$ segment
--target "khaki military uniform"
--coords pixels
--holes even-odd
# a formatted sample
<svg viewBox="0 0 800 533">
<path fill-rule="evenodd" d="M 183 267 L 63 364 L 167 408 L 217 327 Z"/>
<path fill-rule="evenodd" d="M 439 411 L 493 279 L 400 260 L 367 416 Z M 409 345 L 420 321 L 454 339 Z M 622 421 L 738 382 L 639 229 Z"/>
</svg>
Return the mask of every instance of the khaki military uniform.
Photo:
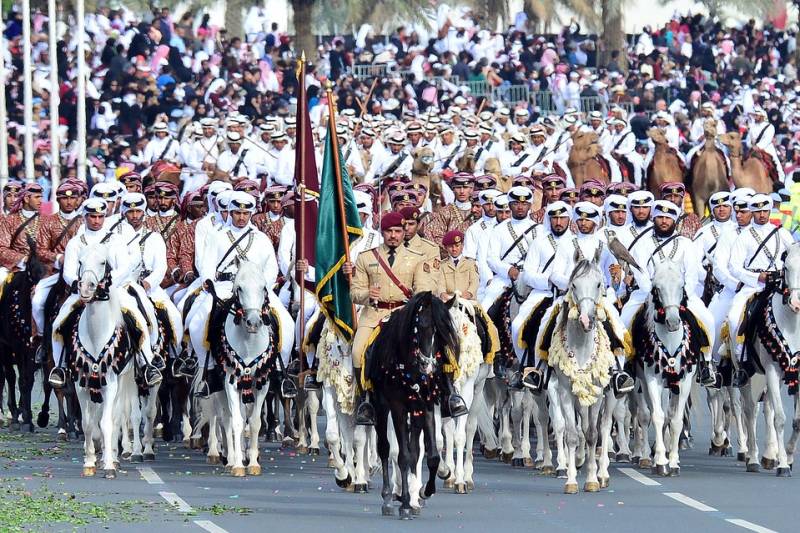
<svg viewBox="0 0 800 533">
<path fill-rule="evenodd" d="M 433 242 L 418 235 L 416 235 L 411 239 L 403 244 L 405 247 L 420 253 L 427 261 L 431 261 L 436 258 L 440 258 L 440 247 Z"/>
<path fill-rule="evenodd" d="M 458 290 L 463 298 L 475 301 L 479 283 L 479 276 L 476 260 L 469 258 L 462 257 L 456 266 L 453 257 L 442 262 L 439 270 L 440 274 L 439 281 L 436 286 L 437 295 L 444 293 L 453 294 Z"/>
<path fill-rule="evenodd" d="M 362 252 L 357 258 L 351 286 L 351 292 L 353 303 L 363 306 L 358 319 L 358 327 L 353 340 L 353 365 L 357 368 L 361 367 L 369 340 L 378 324 L 393 311 L 403 306 L 407 299 L 406 295 L 388 275 L 371 250 Z M 401 245 L 397 247 L 394 262 L 391 269 L 396 278 L 409 290 L 413 293 L 434 289 L 435 282 L 439 279 L 439 262 L 437 258 L 428 262 L 422 254 Z M 389 248 L 384 244 L 375 249 L 388 267 L 389 264 Z M 382 289 L 376 304 L 370 301 L 369 290 L 371 286 L 378 286 Z"/>
</svg>

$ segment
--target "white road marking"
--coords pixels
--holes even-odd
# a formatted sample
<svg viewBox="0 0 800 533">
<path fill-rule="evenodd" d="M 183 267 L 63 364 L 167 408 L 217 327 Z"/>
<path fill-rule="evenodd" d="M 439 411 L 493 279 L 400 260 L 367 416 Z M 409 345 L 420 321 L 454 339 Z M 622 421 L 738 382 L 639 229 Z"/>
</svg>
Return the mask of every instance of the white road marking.
<svg viewBox="0 0 800 533">
<path fill-rule="evenodd" d="M 195 510 L 184 500 L 175 493 L 173 492 L 168 492 L 162 491 L 158 494 L 163 498 L 170 504 L 175 507 L 178 512 L 185 513 L 190 513 Z"/>
<path fill-rule="evenodd" d="M 163 481 L 153 469 L 149 467 L 136 467 L 142 477 L 148 484 L 155 485 L 162 485 L 165 483 Z"/>
<path fill-rule="evenodd" d="M 206 531 L 210 533 L 228 533 L 228 531 L 218 526 L 212 522 L 208 520 L 195 520 L 194 523 Z"/>
<path fill-rule="evenodd" d="M 620 472 L 626 475 L 632 479 L 644 485 L 649 486 L 660 486 L 660 483 L 644 475 L 636 470 L 632 468 L 617 468 Z"/>
<path fill-rule="evenodd" d="M 742 519 L 726 519 L 727 522 L 758 533 L 778 533 L 775 531 L 767 528 Z"/>
<path fill-rule="evenodd" d="M 702 512 L 716 512 L 716 509 L 705 504 L 699 501 L 678 492 L 664 492 L 663 494 L 677 501 L 695 509 Z"/>
</svg>

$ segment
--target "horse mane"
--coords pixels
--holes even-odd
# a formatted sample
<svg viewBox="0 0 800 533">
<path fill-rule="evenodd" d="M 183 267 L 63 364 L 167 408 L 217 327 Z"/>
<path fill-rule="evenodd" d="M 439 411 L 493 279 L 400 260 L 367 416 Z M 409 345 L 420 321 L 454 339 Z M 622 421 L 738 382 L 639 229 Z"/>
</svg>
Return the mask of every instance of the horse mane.
<svg viewBox="0 0 800 533">
<path fill-rule="evenodd" d="M 396 363 L 401 362 L 411 353 L 415 336 L 413 332 L 420 309 L 424 307 L 430 307 L 436 348 L 444 352 L 449 350 L 457 357 L 459 344 L 457 333 L 451 319 L 447 305 L 429 291 L 425 291 L 416 294 L 400 309 L 391 314 L 387 322 L 381 324 L 381 330 L 371 348 L 373 355 L 371 365 L 371 376 L 378 377 L 372 372 L 378 372 L 380 368 L 392 368 Z"/>
</svg>

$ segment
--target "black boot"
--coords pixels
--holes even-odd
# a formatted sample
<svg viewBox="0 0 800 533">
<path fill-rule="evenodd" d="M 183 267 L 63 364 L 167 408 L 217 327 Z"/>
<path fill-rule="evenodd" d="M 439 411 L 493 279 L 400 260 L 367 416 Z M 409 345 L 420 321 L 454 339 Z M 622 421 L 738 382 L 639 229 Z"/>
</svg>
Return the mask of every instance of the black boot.
<svg viewBox="0 0 800 533">
<path fill-rule="evenodd" d="M 370 403 L 368 393 L 362 393 L 356 412 L 355 421 L 356 425 L 367 426 L 375 426 L 375 411 L 374 406 Z"/>
<path fill-rule="evenodd" d="M 50 385 L 54 388 L 59 389 L 64 387 L 66 383 L 66 372 L 63 368 L 55 367 L 50 372 L 48 380 Z"/>
<path fill-rule="evenodd" d="M 468 409 L 464 400 L 457 392 L 452 381 L 452 376 L 449 374 L 445 374 L 444 378 L 446 389 L 448 393 L 447 400 L 447 410 L 450 417 L 455 418 L 468 414 Z M 517 371 L 516 374 L 520 374 Z"/>
<path fill-rule="evenodd" d="M 699 380 L 701 385 L 705 387 L 709 387 L 714 386 L 717 381 L 716 371 L 715 370 L 712 361 L 701 360 L 699 365 L 700 367 Z"/>
<path fill-rule="evenodd" d="M 160 370 L 151 364 L 147 364 L 143 369 L 144 379 L 145 384 L 149 387 L 155 386 L 161 382 L 163 378 Z"/>
<path fill-rule="evenodd" d="M 547 365 L 545 361 L 539 360 L 534 368 L 526 368 L 523 373 L 524 375 L 522 382 L 523 386 L 532 390 L 533 394 L 540 394 L 546 387 L 545 373 L 547 369 Z"/>
</svg>

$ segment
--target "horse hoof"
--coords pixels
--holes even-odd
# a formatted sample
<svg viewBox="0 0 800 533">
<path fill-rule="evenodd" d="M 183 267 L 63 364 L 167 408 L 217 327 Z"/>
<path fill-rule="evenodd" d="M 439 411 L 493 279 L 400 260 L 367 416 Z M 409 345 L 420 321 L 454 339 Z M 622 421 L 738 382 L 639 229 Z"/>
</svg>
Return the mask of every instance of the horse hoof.
<svg viewBox="0 0 800 533">
<path fill-rule="evenodd" d="M 132 454 L 130 457 L 130 462 L 133 463 L 142 463 L 143 461 L 143 455 L 139 454 Z"/>
<path fill-rule="evenodd" d="M 635 465 L 639 464 L 641 457 L 637 456 L 632 456 L 630 462 Z"/>
<path fill-rule="evenodd" d="M 557 469 L 555 473 L 556 477 L 559 479 L 566 479 L 567 477 L 567 470 L 565 469 Z"/>
<path fill-rule="evenodd" d="M 541 462 L 534 462 L 533 458 L 527 457 L 523 459 L 523 466 L 527 468 L 532 468 L 541 469 L 543 466 L 543 461 Z"/>
<path fill-rule="evenodd" d="M 245 477 L 246 473 L 245 467 L 243 466 L 236 466 L 231 468 L 231 475 L 234 477 Z"/>
<path fill-rule="evenodd" d="M 756 473 L 760 472 L 760 465 L 757 463 L 748 463 L 746 467 L 746 471 L 750 473 Z"/>
<path fill-rule="evenodd" d="M 412 515 L 416 517 L 421 515 L 422 507 L 412 507 L 411 510 Z"/>
<path fill-rule="evenodd" d="M 18 431 L 20 430 L 20 426 L 19 422 L 15 421 L 13 421 L 9 423 L 9 429 L 12 431 Z"/>
<path fill-rule="evenodd" d="M 652 467 L 652 460 L 648 458 L 641 458 L 638 463 L 640 469 L 647 469 Z"/>
<path fill-rule="evenodd" d="M 208 455 L 206 459 L 207 464 L 213 465 L 217 465 L 221 464 L 221 460 L 219 456 L 217 455 Z"/>
<path fill-rule="evenodd" d="M 381 508 L 382 516 L 393 516 L 394 512 L 394 508 L 390 505 L 386 504 L 383 504 Z"/>
<path fill-rule="evenodd" d="M 497 449 L 487 449 L 483 448 L 483 454 L 484 458 L 492 460 L 496 459 L 498 457 L 499 453 Z"/>
<path fill-rule="evenodd" d="M 555 472 L 555 468 L 551 465 L 547 465 L 542 468 L 542 474 L 546 476 L 552 476 Z"/>
<path fill-rule="evenodd" d="M 400 508 L 399 513 L 399 519 L 404 520 L 411 520 L 413 517 L 411 508 Z"/>
<path fill-rule="evenodd" d="M 587 492 L 597 492 L 600 490 L 600 486 L 599 482 L 591 481 L 593 482 L 586 482 L 584 486 L 584 491 Z"/>
<path fill-rule="evenodd" d="M 357 494 L 366 494 L 368 491 L 367 484 L 354 484 L 353 487 L 353 492 Z"/>
<path fill-rule="evenodd" d="M 346 488 L 350 486 L 352 482 L 352 477 L 348 474 L 346 478 L 341 480 L 337 478 L 335 478 L 336 485 L 341 488 Z"/>
<path fill-rule="evenodd" d="M 155 427 L 153 431 L 153 437 L 156 438 L 163 438 L 164 433 L 163 428 L 164 427 Z"/>
<path fill-rule="evenodd" d="M 253 476 L 260 476 L 262 473 L 262 468 L 260 465 L 256 464 L 251 464 L 247 466 L 247 474 Z"/>
<path fill-rule="evenodd" d="M 767 459 L 769 458 L 762 457 L 760 463 L 762 468 L 766 470 L 770 470 L 774 469 L 776 465 L 776 461 L 773 459 Z"/>
<path fill-rule="evenodd" d="M 96 472 L 96 467 L 83 467 L 82 476 L 85 477 L 91 477 L 95 476 Z"/>
<path fill-rule="evenodd" d="M 786 467 L 787 468 L 779 467 L 776 472 L 776 476 L 779 477 L 791 477 L 791 472 L 790 468 Z"/>
<path fill-rule="evenodd" d="M 20 425 L 20 432 L 25 433 L 34 433 L 35 429 L 34 430 L 34 425 L 31 423 L 25 422 Z"/>
<path fill-rule="evenodd" d="M 629 454 L 620 454 L 616 455 L 616 462 L 623 463 L 629 463 L 631 462 L 631 458 Z"/>
<path fill-rule="evenodd" d="M 453 489 L 455 485 L 455 484 L 454 480 L 450 479 L 446 479 L 443 483 L 443 488 L 446 489 Z"/>
<path fill-rule="evenodd" d="M 511 463 L 513 456 L 513 452 L 505 452 L 501 453 L 501 459 L 504 463 L 509 464 Z"/>
<path fill-rule="evenodd" d="M 37 423 L 38 427 L 42 428 L 46 428 L 48 426 L 49 422 L 49 413 L 47 412 L 40 412 L 38 416 L 37 417 Z"/>
<path fill-rule="evenodd" d="M 610 484 L 610 478 L 606 477 L 600 477 L 599 480 L 600 488 L 603 489 L 608 488 Z"/>
<path fill-rule="evenodd" d="M 319 456 L 320 454 L 320 449 L 318 448 L 309 448 L 308 450 L 308 454 L 312 456 Z"/>
<path fill-rule="evenodd" d="M 117 473 L 116 469 L 109 469 L 105 471 L 105 479 L 114 479 L 117 477 Z"/>
<path fill-rule="evenodd" d="M 578 484 L 576 483 L 566 483 L 564 489 L 564 493 L 567 494 L 577 494 L 578 492 Z"/>
<path fill-rule="evenodd" d="M 669 476 L 672 477 L 679 477 L 680 475 L 680 467 L 670 467 L 669 472 Z"/>
<path fill-rule="evenodd" d="M 511 466 L 515 468 L 521 468 L 524 466 L 524 462 L 522 458 L 513 458 L 511 461 Z"/>
<path fill-rule="evenodd" d="M 746 460 L 745 453 L 743 452 L 738 452 L 736 457 L 736 461 L 739 462 L 745 462 Z"/>
<path fill-rule="evenodd" d="M 669 470 L 668 465 L 664 464 L 665 465 L 655 465 L 653 466 L 651 471 L 653 475 L 657 475 L 663 477 L 667 477 L 669 474 Z"/>
<path fill-rule="evenodd" d="M 728 446 L 723 449 L 722 454 L 723 457 L 729 457 L 733 456 L 733 448 L 730 446 Z"/>
<path fill-rule="evenodd" d="M 303 445 L 297 447 L 297 453 L 301 455 L 307 455 L 309 452 L 309 448 Z"/>
<path fill-rule="evenodd" d="M 155 454 L 153 453 L 144 453 L 143 456 L 143 460 L 146 461 L 155 461 Z"/>
<path fill-rule="evenodd" d="M 200 437 L 196 437 L 194 438 L 190 438 L 189 441 L 189 445 L 190 449 L 197 450 L 201 450 L 203 447 L 203 439 Z"/>
<path fill-rule="evenodd" d="M 65 432 L 59 432 L 57 435 L 57 441 L 62 442 L 67 442 L 67 433 Z"/>
<path fill-rule="evenodd" d="M 708 455 L 711 456 L 717 456 L 715 457 L 721 456 L 722 452 L 722 448 L 721 446 L 717 446 L 712 443 L 712 444 L 709 449 Z"/>
<path fill-rule="evenodd" d="M 445 481 L 446 484 L 447 480 L 451 477 L 451 472 L 449 469 L 445 472 L 441 472 L 437 471 L 437 477 L 440 479 Z"/>
<path fill-rule="evenodd" d="M 466 481 L 466 487 L 467 491 L 471 492 L 474 491 L 475 487 L 475 485 L 473 481 Z"/>
<path fill-rule="evenodd" d="M 132 456 L 132 453 L 128 451 L 124 451 L 121 455 L 122 459 L 128 461 L 126 460 L 130 460 Z"/>
</svg>

